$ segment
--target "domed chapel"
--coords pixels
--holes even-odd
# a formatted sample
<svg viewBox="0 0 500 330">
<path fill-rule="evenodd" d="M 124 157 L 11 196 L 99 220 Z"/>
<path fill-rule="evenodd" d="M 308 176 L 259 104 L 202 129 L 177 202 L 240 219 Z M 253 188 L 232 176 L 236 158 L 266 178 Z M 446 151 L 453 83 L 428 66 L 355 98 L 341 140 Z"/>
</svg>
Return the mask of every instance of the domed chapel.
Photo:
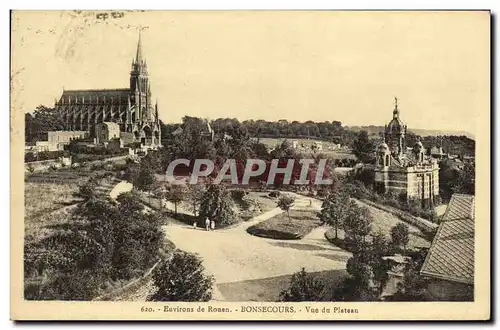
<svg viewBox="0 0 500 330">
<path fill-rule="evenodd" d="M 436 160 L 430 157 L 426 156 L 426 151 L 422 143 L 419 141 L 413 146 L 408 147 L 406 141 L 407 127 L 401 119 L 396 97 L 392 120 L 385 127 L 384 136 L 383 141 L 376 147 L 376 162 L 374 168 L 375 176 L 374 181 L 374 188 L 378 191 L 382 193 L 392 192 L 398 195 L 405 194 L 407 199 L 416 199 L 421 200 L 423 205 L 433 205 L 436 199 L 439 195 L 439 167 Z"/>
</svg>

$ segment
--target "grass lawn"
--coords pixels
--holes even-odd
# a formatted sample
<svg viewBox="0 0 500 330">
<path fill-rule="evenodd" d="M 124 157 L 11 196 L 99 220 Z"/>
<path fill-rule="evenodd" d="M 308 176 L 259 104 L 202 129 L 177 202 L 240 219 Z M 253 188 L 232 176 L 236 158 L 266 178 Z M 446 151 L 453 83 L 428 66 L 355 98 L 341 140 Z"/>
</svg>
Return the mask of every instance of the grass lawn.
<svg viewBox="0 0 500 330">
<path fill-rule="evenodd" d="M 248 228 L 247 232 L 253 235 L 261 237 L 277 239 L 301 239 L 315 228 L 319 226 L 321 223 L 317 217 L 316 212 L 314 212 L 303 210 L 290 210 L 290 221 L 286 213 L 282 213 L 272 218 L 257 224 Z"/>
<path fill-rule="evenodd" d="M 268 197 L 269 191 L 261 191 L 263 192 L 255 191 L 250 191 L 246 197 L 251 198 L 259 203 L 260 208 L 262 212 L 262 213 L 266 212 L 276 207 L 277 207 L 277 199 L 275 198 Z"/>
<path fill-rule="evenodd" d="M 244 301 L 255 301 L 278 302 L 281 291 L 288 289 L 292 275 L 286 275 L 266 278 L 227 283 L 217 284 L 217 288 L 227 301 L 239 302 Z M 324 290 L 325 298 L 329 299 L 331 294 L 347 274 L 345 270 L 333 270 L 329 271 L 311 272 L 308 274 L 319 280 L 324 284 Z"/>
<path fill-rule="evenodd" d="M 25 217 L 27 220 L 32 219 L 74 203 L 76 201 L 72 194 L 78 190 L 77 184 L 73 183 L 60 184 L 50 183 L 41 183 L 25 182 Z"/>
<path fill-rule="evenodd" d="M 389 241 L 391 237 L 390 234 L 392 228 L 399 223 L 403 223 L 409 226 L 409 241 L 408 248 L 430 247 L 430 242 L 424 238 L 425 236 L 420 229 L 401 220 L 399 218 L 392 214 L 376 208 L 361 202 L 357 201 L 360 205 L 368 208 L 373 218 L 372 227 L 372 234 L 380 233 L 385 235 Z M 327 231 L 326 235 L 328 239 L 333 239 L 335 236 L 335 230 L 332 228 Z M 344 232 L 340 227 L 338 230 L 338 239 L 344 239 Z"/>
<path fill-rule="evenodd" d="M 241 220 L 246 221 L 255 217 L 276 207 L 276 200 L 267 196 L 269 192 L 258 192 L 250 191 L 245 197 L 243 202 L 234 201 L 235 206 L 234 210 Z M 165 201 L 160 209 L 160 201 L 156 198 L 138 190 L 133 190 L 146 205 L 158 211 L 165 211 L 170 210 L 169 215 L 172 218 L 188 225 L 192 225 L 194 221 L 197 221 L 200 227 L 200 219 L 192 215 L 192 205 L 185 201 L 178 203 L 177 209 L 178 213 L 177 215 L 172 215 L 173 206 L 171 202 L 167 208 Z M 251 208 L 245 207 L 245 204 L 249 205 L 249 201 L 253 202 Z"/>
</svg>

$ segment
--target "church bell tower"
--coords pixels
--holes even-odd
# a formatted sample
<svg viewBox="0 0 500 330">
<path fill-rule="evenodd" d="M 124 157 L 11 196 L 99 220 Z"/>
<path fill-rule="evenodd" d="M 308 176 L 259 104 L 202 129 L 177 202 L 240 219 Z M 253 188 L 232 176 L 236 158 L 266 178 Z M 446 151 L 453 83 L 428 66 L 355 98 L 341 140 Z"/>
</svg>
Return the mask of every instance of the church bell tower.
<svg viewBox="0 0 500 330">
<path fill-rule="evenodd" d="M 139 35 L 135 59 L 132 60 L 130 76 L 130 100 L 132 111 L 131 122 L 132 128 L 137 127 L 136 125 L 141 126 L 142 122 L 147 119 L 149 115 L 148 112 L 153 105 L 151 103 L 151 92 L 147 67 L 147 63 L 143 57 L 142 50 L 141 35 Z"/>
</svg>

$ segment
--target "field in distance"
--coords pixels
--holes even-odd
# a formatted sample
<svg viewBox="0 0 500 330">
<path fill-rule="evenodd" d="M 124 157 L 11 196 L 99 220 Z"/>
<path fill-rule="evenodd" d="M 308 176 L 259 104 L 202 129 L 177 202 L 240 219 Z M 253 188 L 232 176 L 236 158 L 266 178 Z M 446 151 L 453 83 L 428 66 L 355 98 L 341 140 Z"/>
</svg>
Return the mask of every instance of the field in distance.
<svg viewBox="0 0 500 330">
<path fill-rule="evenodd" d="M 261 138 L 258 140 L 262 143 L 270 150 L 274 149 L 276 145 L 281 144 L 285 139 L 291 144 L 295 141 L 297 141 L 297 146 L 296 150 L 300 152 L 305 152 L 305 153 L 313 151 L 312 146 L 316 143 L 320 143 L 322 146 L 322 150 L 316 152 L 326 154 L 336 159 L 357 159 L 352 152 L 344 147 L 345 146 L 340 146 L 332 142 L 325 141 L 313 139 L 305 139 L 283 138 Z"/>
</svg>

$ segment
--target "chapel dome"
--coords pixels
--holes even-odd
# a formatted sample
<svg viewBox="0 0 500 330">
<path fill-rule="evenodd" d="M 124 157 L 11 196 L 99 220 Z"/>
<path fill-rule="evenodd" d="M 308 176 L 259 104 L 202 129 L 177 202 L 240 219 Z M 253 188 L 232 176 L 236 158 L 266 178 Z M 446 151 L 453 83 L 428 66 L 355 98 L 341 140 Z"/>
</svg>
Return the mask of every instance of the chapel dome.
<svg viewBox="0 0 500 330">
<path fill-rule="evenodd" d="M 399 117 L 394 117 L 389 123 L 387 126 L 386 132 L 390 134 L 398 134 L 404 132 L 405 125 Z"/>
<path fill-rule="evenodd" d="M 397 98 L 395 98 L 395 106 L 393 112 L 393 118 L 386 127 L 386 134 L 395 134 L 406 133 L 406 126 L 400 118 L 400 115 L 398 107 Z"/>
<path fill-rule="evenodd" d="M 382 143 L 378 145 L 377 149 L 379 152 L 390 153 L 390 150 L 388 145 L 384 142 L 382 142 Z"/>
</svg>

